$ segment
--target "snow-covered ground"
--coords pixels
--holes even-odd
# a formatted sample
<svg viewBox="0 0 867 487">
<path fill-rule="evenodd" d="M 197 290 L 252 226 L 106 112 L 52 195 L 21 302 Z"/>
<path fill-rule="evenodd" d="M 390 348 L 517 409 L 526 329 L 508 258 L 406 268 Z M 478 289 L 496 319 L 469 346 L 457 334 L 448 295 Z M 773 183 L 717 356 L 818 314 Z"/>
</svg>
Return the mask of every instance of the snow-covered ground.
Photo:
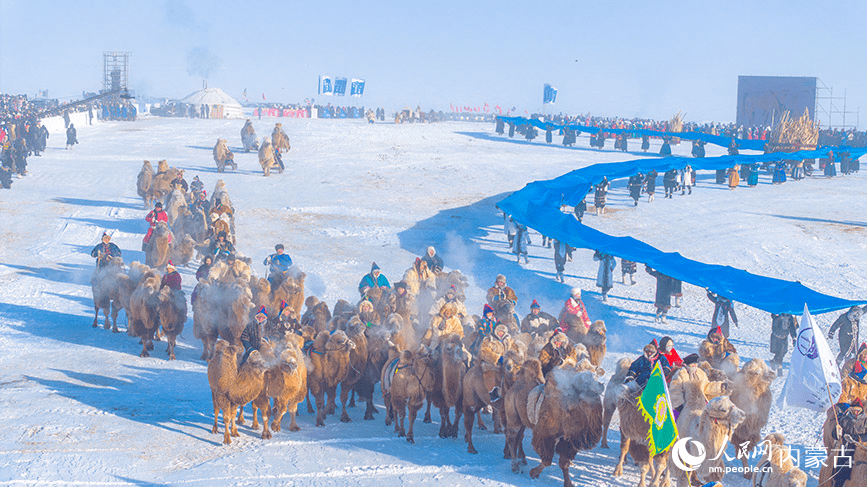
<svg viewBox="0 0 867 487">
<path fill-rule="evenodd" d="M 486 430 L 473 435 L 479 455 L 468 455 L 464 441 L 438 439 L 438 424 L 416 424 L 416 445 L 409 445 L 378 420 L 362 421 L 362 407 L 352 411 L 350 425 L 329 416 L 326 428 L 315 428 L 310 414 L 299 414 L 300 433 L 280 432 L 267 442 L 246 426 L 230 447 L 210 432 L 213 409 L 199 342 L 193 338 L 191 314 L 172 363 L 165 360 L 160 342 L 152 358 L 140 359 L 137 340 L 90 326 L 93 316 L 89 279 L 94 265 L 89 253 L 104 229 L 112 232 L 126 262 L 144 259 L 139 245 L 147 224 L 134 182 L 143 160 L 164 160 L 203 180 L 209 193 L 219 177 L 225 181 L 236 209 L 238 249 L 253 258 L 255 271 L 263 273 L 262 260 L 279 241 L 307 275 L 306 290 L 332 304 L 339 298 L 355 301 L 357 282 L 375 260 L 395 282 L 428 245 L 437 246 L 448 268 L 458 268 L 470 278 L 467 308 L 480 313 L 485 291 L 502 272 L 519 296 L 519 314 L 526 314 L 533 299 L 555 315 L 573 285 L 581 287 L 592 319 L 606 320 L 610 350 L 603 366 L 610 372 L 617 358 L 636 355 L 651 338 L 672 335 L 682 356 L 695 350 L 708 330 L 712 307 L 701 289 L 685 284 L 683 307 L 673 309 L 667 324 L 654 324 L 653 280 L 639 269 L 637 286 L 615 285 L 607 305 L 600 302 L 590 250 L 577 250 L 564 284 L 554 281 L 553 251 L 540 247 L 541 237 L 533 233 L 529 264 L 517 264 L 506 247 L 501 215 L 493 204 L 533 179 L 548 179 L 586 165 L 642 156 L 588 149 L 586 136 L 573 149 L 498 137 L 489 125 L 465 123 L 398 125 L 348 121 L 280 119 L 292 142 L 284 174 L 263 178 L 255 155 L 239 151 L 241 121 L 150 118 L 131 123 L 110 122 L 78 127 L 80 143 L 73 151 L 63 151 L 65 136 L 54 132 L 43 156 L 29 158 L 29 174 L 0 196 L 0 409 L 5 431 L 0 436 L 0 485 L 530 485 L 528 474 L 514 474 L 502 456 L 503 437 Z M 702 261 L 730 265 L 764 275 L 800 281 L 814 289 L 847 298 L 862 298 L 867 282 L 865 243 L 867 201 L 863 174 L 826 180 L 818 177 L 774 187 L 764 173 L 758 187 L 730 189 L 713 183 L 712 173 L 699 173 L 694 194 L 632 207 L 623 181 L 615 182 L 605 217 L 588 214 L 584 222 L 609 233 L 634 236 L 662 249 Z M 620 439 L 615 422 L 609 436 L 612 449 L 578 453 L 571 474 L 577 485 L 636 485 L 636 467 L 627 466 L 624 478 L 611 478 Z M 732 340 L 743 358 L 769 358 L 770 315 L 736 303 L 741 326 L 732 330 Z M 779 431 L 801 451 L 818 446 L 823 416 L 800 409 L 773 411 L 766 432 Z M 227 137 L 241 168 L 219 176 L 210 155 L 217 137 Z M 553 466 L 534 485 L 561 485 L 560 470 Z M 180 269 L 188 296 L 194 284 L 194 268 Z M 253 121 L 260 137 L 271 133 L 274 120 Z M 826 330 L 837 313 L 817 316 L 817 322 Z M 525 445 L 532 467 L 538 461 L 527 434 Z M 749 485 L 744 479 L 729 474 L 725 485 Z M 708 146 L 708 156 L 724 153 L 722 148 Z M 688 154 L 689 144 L 681 144 L 674 153 Z M 814 486 L 818 469 L 806 469 Z"/>
</svg>

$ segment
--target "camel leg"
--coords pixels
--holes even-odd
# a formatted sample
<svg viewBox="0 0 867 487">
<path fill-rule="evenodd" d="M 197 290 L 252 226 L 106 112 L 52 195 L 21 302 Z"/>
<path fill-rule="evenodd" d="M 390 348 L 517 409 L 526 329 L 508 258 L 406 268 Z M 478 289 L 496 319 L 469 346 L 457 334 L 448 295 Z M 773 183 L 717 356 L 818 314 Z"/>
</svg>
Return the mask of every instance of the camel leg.
<svg viewBox="0 0 867 487">
<path fill-rule="evenodd" d="M 423 420 L 423 423 L 430 423 L 432 422 L 431 415 L 431 401 L 429 397 L 426 397 L 426 408 Z"/>
<path fill-rule="evenodd" d="M 451 426 L 449 433 L 449 436 L 453 438 L 457 438 L 458 431 L 459 427 L 460 419 L 463 412 L 463 404 L 461 398 L 455 406 L 455 419 Z"/>
<path fill-rule="evenodd" d="M 238 437 L 240 436 L 237 430 L 237 423 L 235 419 L 236 414 L 236 410 L 239 406 L 234 404 L 230 404 L 229 411 L 231 431 L 227 433 L 234 437 Z M 224 420 L 225 418 L 225 410 L 224 412 Z"/>
<path fill-rule="evenodd" d="M 111 324 L 109 318 L 109 314 L 111 305 L 109 302 L 109 307 L 105 308 L 103 308 L 104 320 L 104 329 L 108 330 L 109 329 L 111 328 Z"/>
<path fill-rule="evenodd" d="M 118 303 L 113 303 L 112 306 L 111 316 L 112 320 L 112 325 L 111 330 L 114 334 L 119 332 L 117 325 L 117 317 L 121 308 L 116 304 Z M 108 329 L 108 326 L 105 327 Z"/>
<path fill-rule="evenodd" d="M 741 460 L 743 467 L 745 473 L 743 474 L 744 478 L 749 479 L 753 478 L 751 472 L 749 472 L 748 467 L 748 460 L 746 455 L 742 455 L 744 456 L 741 456 Z"/>
<path fill-rule="evenodd" d="M 328 415 L 334 414 L 336 409 L 336 386 L 326 388 L 327 398 L 325 413 Z"/>
<path fill-rule="evenodd" d="M 272 434 L 269 428 L 269 420 L 274 417 L 272 414 L 273 412 L 270 404 L 270 400 L 266 397 L 264 402 L 261 404 L 262 418 L 262 439 L 272 439 Z M 256 409 L 256 402 L 254 399 L 253 406 L 254 421 L 257 414 Z M 271 422 L 272 426 L 275 423 Z"/>
<path fill-rule="evenodd" d="M 495 407 L 492 407 L 492 420 L 494 424 L 494 431 L 493 429 L 494 434 L 500 434 L 504 432 L 503 415 L 499 409 Z"/>
<path fill-rule="evenodd" d="M 290 414 L 290 423 L 289 430 L 294 432 L 301 430 L 296 421 L 296 417 L 298 408 L 298 403 L 289 403 L 288 410 Z"/>
<path fill-rule="evenodd" d="M 374 420 L 375 418 L 374 414 L 379 412 L 378 411 L 373 402 L 372 396 L 366 399 L 366 408 L 364 418 L 364 420 Z"/>
<path fill-rule="evenodd" d="M 479 430 L 483 430 L 483 431 L 487 430 L 487 426 L 484 423 L 482 417 L 482 410 L 480 409 L 475 413 L 478 422 L 478 426 Z"/>
<path fill-rule="evenodd" d="M 347 423 L 352 421 L 347 412 L 347 400 L 350 395 L 355 393 L 351 389 L 347 389 L 344 385 L 341 385 L 341 397 L 342 411 L 340 419 L 341 422 Z"/>
<path fill-rule="evenodd" d="M 229 409 L 231 408 L 223 408 L 223 419 L 224 433 L 223 444 L 231 444 L 231 429 L 233 426 L 234 412 Z"/>
<path fill-rule="evenodd" d="M 531 478 L 535 479 L 539 477 L 541 473 L 546 467 L 551 465 L 553 457 L 554 451 L 554 447 L 552 444 L 550 448 L 545 448 L 545 450 L 540 456 L 540 464 L 532 469 L 530 470 L 529 474 Z M 555 439 L 550 441 L 556 441 Z"/>
<path fill-rule="evenodd" d="M 441 407 L 440 409 L 441 425 L 439 435 L 442 439 L 448 437 L 448 434 L 451 427 L 450 412 L 450 408 L 446 407 Z"/>
<path fill-rule="evenodd" d="M 244 410 L 244 405 L 240 405 L 239 410 L 237 416 L 237 423 L 241 425 L 245 425 Z M 254 414 L 254 420 L 256 419 Z"/>
<path fill-rule="evenodd" d="M 252 430 L 257 430 L 259 425 L 258 422 L 258 413 L 259 409 L 256 404 L 255 400 L 250 403 L 252 412 L 253 422 L 251 426 Z M 263 422 L 265 418 L 264 413 L 264 409 L 262 409 Z M 264 424 L 267 426 L 267 423 Z"/>
<path fill-rule="evenodd" d="M 521 426 L 507 428 L 506 435 L 506 445 L 508 449 L 509 457 L 511 460 L 511 468 L 514 473 L 521 473 L 521 468 L 518 459 L 518 442 L 523 434 L 524 425 L 519 425 Z"/>
<path fill-rule="evenodd" d="M 282 420 L 287 410 L 287 404 L 282 401 L 278 401 L 275 397 L 274 402 L 274 407 L 271 412 L 271 422 L 270 426 L 271 430 L 277 432 L 281 431 L 282 425 Z M 276 408 L 276 412 L 272 411 Z"/>
<path fill-rule="evenodd" d="M 148 347 L 148 343 L 152 343 L 149 340 L 145 339 L 142 340 L 143 348 L 141 354 L 140 352 L 140 357 L 144 358 L 149 357 Z"/>
<path fill-rule="evenodd" d="M 417 417 L 418 407 L 409 406 L 409 417 L 408 419 L 409 425 L 406 437 L 408 443 L 414 444 L 414 423 Z"/>
<path fill-rule="evenodd" d="M 216 398 L 212 391 L 212 398 L 214 414 L 214 422 L 211 430 L 213 434 L 218 434 L 218 421 L 220 409 L 217 404 Z M 225 415 L 224 418 L 225 420 Z"/>
<path fill-rule="evenodd" d="M 383 401 L 385 405 L 386 410 L 385 425 L 390 426 L 392 422 L 393 418 L 393 406 L 391 402 L 390 393 L 383 393 Z"/>
<path fill-rule="evenodd" d="M 473 444 L 472 437 L 473 422 L 474 422 L 476 415 L 478 411 L 474 412 L 469 406 L 464 413 L 465 440 L 468 444 L 467 451 L 472 454 L 476 454 L 478 453 Z"/>
<path fill-rule="evenodd" d="M 169 360 L 175 360 L 176 358 L 174 352 L 175 347 L 176 343 L 176 338 L 173 336 L 169 336 L 168 339 L 168 343 L 167 352 L 169 356 Z"/>
<path fill-rule="evenodd" d="M 576 452 L 573 448 L 569 447 L 565 447 L 566 452 L 561 450 L 558 464 L 563 474 L 564 482 L 564 487 L 574 487 L 570 477 L 569 470 L 571 462 L 574 457 Z"/>
<path fill-rule="evenodd" d="M 313 414 L 314 412 L 313 406 L 310 400 L 310 393 L 308 388 L 305 399 L 306 403 L 307 409 L 308 414 Z"/>
<path fill-rule="evenodd" d="M 607 436 L 611 421 L 612 421 L 613 415 L 617 408 L 609 408 L 604 408 L 603 423 L 603 430 L 600 447 L 607 449 L 609 448 L 607 440 Z"/>
<path fill-rule="evenodd" d="M 98 306 L 95 301 L 94 304 L 95 314 L 92 326 L 93 328 L 97 328 L 98 324 L 99 306 Z"/>
<path fill-rule="evenodd" d="M 354 408 L 356 407 L 355 398 L 355 391 L 353 388 L 350 392 L 350 399 L 348 404 L 347 407 Z"/>
<path fill-rule="evenodd" d="M 621 444 L 620 446 L 621 450 L 619 460 L 614 470 L 613 475 L 614 477 L 618 477 L 622 475 L 623 466 L 624 462 L 629 450 L 630 443 L 630 439 L 623 434 L 621 429 Z"/>
<path fill-rule="evenodd" d="M 518 456 L 522 465 L 526 465 L 528 464 L 525 453 L 523 447 L 523 443 L 525 432 L 525 428 L 522 424 L 522 427 L 518 436 L 517 443 Z"/>
<path fill-rule="evenodd" d="M 406 405 L 402 403 L 398 409 L 397 407 L 397 416 L 395 422 L 397 429 L 398 437 L 406 437 L 405 425 L 406 411 Z"/>
<path fill-rule="evenodd" d="M 650 468 L 649 461 L 639 464 L 640 475 L 639 482 L 639 487 L 646 487 L 646 480 L 647 474 Z"/>
<path fill-rule="evenodd" d="M 323 390 L 318 394 L 314 394 L 316 404 L 317 414 L 316 422 L 316 426 L 325 426 L 324 420 L 326 416 L 325 399 Z"/>
</svg>

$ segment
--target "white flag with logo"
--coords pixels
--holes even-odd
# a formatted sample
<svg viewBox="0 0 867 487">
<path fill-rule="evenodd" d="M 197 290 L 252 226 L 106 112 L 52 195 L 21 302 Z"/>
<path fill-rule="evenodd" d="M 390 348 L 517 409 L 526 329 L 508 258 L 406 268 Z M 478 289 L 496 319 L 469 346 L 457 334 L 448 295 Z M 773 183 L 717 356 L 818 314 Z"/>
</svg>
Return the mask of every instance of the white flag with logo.
<svg viewBox="0 0 867 487">
<path fill-rule="evenodd" d="M 792 406 L 801 407 L 820 412 L 826 411 L 840 395 L 842 391 L 841 377 L 834 357 L 824 335 L 814 322 L 805 303 L 805 306 L 792 355 L 791 363 L 787 378 L 778 402 L 779 407 Z"/>
</svg>

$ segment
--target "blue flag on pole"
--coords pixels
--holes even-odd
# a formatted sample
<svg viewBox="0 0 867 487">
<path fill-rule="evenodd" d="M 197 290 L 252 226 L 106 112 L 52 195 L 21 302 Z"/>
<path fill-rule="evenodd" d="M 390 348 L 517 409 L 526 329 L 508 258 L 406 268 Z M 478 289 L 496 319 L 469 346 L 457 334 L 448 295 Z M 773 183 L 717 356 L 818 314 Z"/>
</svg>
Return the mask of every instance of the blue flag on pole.
<svg viewBox="0 0 867 487">
<path fill-rule="evenodd" d="M 543 104 L 554 104 L 556 100 L 557 93 L 557 89 L 547 83 L 544 85 L 543 100 Z"/>
<path fill-rule="evenodd" d="M 347 84 L 347 78 L 335 78 L 334 83 L 334 95 L 339 96 L 344 96 L 346 92 Z"/>
<path fill-rule="evenodd" d="M 321 75 L 320 78 L 320 85 L 319 94 L 326 95 L 334 95 L 334 87 L 333 78 L 330 76 Z"/>
<path fill-rule="evenodd" d="M 365 80 L 353 78 L 350 85 L 350 95 L 356 97 L 360 97 L 363 95 L 365 84 Z"/>
</svg>

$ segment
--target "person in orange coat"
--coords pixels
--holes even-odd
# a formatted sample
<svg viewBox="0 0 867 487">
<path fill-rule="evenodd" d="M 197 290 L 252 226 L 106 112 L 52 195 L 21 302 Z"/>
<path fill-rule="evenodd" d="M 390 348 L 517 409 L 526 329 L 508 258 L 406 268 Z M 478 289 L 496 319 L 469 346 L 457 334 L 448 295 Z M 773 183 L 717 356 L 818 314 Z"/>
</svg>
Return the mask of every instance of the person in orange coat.
<svg viewBox="0 0 867 487">
<path fill-rule="evenodd" d="M 570 314 L 572 315 L 576 315 L 584 325 L 586 329 L 589 329 L 591 323 L 585 306 L 581 298 L 581 289 L 576 287 L 571 290 L 571 296 L 564 304 L 564 306 L 559 316 L 560 325 L 558 329 L 565 333 L 569 331 L 569 325 L 566 321 L 566 316 Z"/>
<path fill-rule="evenodd" d="M 168 223 L 167 213 L 163 209 L 162 202 L 156 202 L 153 210 L 147 214 L 145 218 L 150 226 L 147 233 L 143 239 L 142 250 L 145 250 L 147 243 L 148 243 L 155 228 L 159 222 L 164 222 Z"/>
</svg>

